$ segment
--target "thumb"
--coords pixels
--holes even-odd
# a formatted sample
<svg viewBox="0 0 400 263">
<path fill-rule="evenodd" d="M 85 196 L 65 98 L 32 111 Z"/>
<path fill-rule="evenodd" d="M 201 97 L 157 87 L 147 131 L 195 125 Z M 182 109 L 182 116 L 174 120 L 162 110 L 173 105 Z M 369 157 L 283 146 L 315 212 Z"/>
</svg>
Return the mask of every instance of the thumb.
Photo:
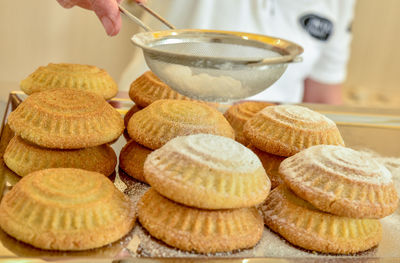
<svg viewBox="0 0 400 263">
<path fill-rule="evenodd" d="M 100 20 L 109 36 L 113 36 L 117 34 L 120 30 L 121 26 L 122 23 L 117 1 L 115 0 L 89 0 L 91 3 L 93 11 L 94 11 Z"/>
</svg>

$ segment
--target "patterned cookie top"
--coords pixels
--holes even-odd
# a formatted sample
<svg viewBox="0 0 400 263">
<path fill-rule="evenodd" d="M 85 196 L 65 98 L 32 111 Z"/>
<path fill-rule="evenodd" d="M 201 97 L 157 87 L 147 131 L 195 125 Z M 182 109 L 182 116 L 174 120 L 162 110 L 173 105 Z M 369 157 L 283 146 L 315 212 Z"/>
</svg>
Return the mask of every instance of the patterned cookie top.
<svg viewBox="0 0 400 263">
<path fill-rule="evenodd" d="M 294 105 L 277 105 L 279 106 L 267 107 L 259 112 L 260 115 L 273 119 L 285 125 L 290 126 L 295 126 L 301 129 L 325 129 L 337 126 L 333 121 L 321 114 L 305 107 Z"/>
<path fill-rule="evenodd" d="M 291 156 L 302 150 L 314 145 L 326 144 L 331 145 L 344 145 L 344 142 L 336 125 L 333 121 L 321 114 L 301 106 L 291 105 L 268 106 L 256 114 L 245 123 L 243 130 L 245 137 L 251 144 L 264 151 L 275 155 L 286 156 Z"/>
<path fill-rule="evenodd" d="M 29 95 L 38 92 L 52 89 L 65 88 L 75 89 L 84 91 L 93 92 L 101 96 L 105 99 L 109 99 L 115 96 L 118 92 L 118 88 L 116 83 L 106 71 L 95 66 L 63 63 L 57 64 L 51 63 L 46 66 L 40 67 L 31 74 L 25 79 L 21 81 L 20 86 L 25 93 Z"/>
<path fill-rule="evenodd" d="M 284 161 L 281 168 L 287 174 L 292 174 L 296 173 L 295 169 L 300 165 L 305 169 L 314 169 L 319 171 L 319 173 L 331 174 L 332 177 L 339 178 L 348 179 L 356 182 L 374 184 L 387 184 L 392 183 L 392 176 L 387 168 L 365 154 L 346 147 L 330 145 L 316 145 L 318 146 L 313 146 L 293 156 L 291 160 Z"/>
<path fill-rule="evenodd" d="M 109 104 L 99 96 L 93 93 L 69 89 L 55 89 L 32 94 L 24 101 L 19 105 L 17 109 L 10 114 L 8 121 L 11 128 L 16 134 L 33 143 L 48 148 L 73 149 L 95 146 L 110 142 L 114 140 L 120 136 L 124 128 L 123 120 L 120 114 Z"/>
<path fill-rule="evenodd" d="M 258 157 L 249 149 L 234 140 L 220 136 L 205 134 L 177 137 L 149 155 L 144 166 L 145 178 L 156 190 L 165 196 L 177 202 L 190 206 L 209 209 L 221 209 L 253 206 L 263 201 L 268 194 L 270 187 L 270 182 Z"/>
<path fill-rule="evenodd" d="M 219 135 L 234 138 L 234 131 L 222 114 L 215 109 L 202 103 L 192 101 L 176 100 L 158 100 L 147 107 L 136 113 L 129 119 L 127 130 L 131 138 L 143 145 L 151 149 L 157 149 L 173 138 L 186 135 L 202 133 L 206 133 Z"/>
<path fill-rule="evenodd" d="M 168 85 L 163 82 L 151 71 L 147 71 L 133 82 L 130 87 L 129 94 L 130 98 L 138 105 L 142 107 L 146 107 L 152 103 L 157 100 L 164 99 L 189 100 L 191 99 L 171 89 Z"/>
<path fill-rule="evenodd" d="M 206 134 L 198 134 L 196 135 L 179 137 L 172 140 L 163 147 L 162 151 L 170 153 L 175 153 L 184 157 L 192 160 L 200 165 L 203 165 L 215 170 L 220 170 L 222 171 L 243 173 L 257 171 L 262 165 L 259 159 L 251 150 L 240 144 L 235 142 L 230 139 L 225 137 Z"/>
<path fill-rule="evenodd" d="M 343 216 L 359 218 L 380 218 L 388 215 L 395 211 L 398 201 L 396 190 L 391 179 L 391 174 L 388 169 L 364 153 L 340 146 L 326 145 L 317 145 L 304 150 L 282 161 L 279 170 L 286 184 L 298 195 L 311 203 L 320 210 Z"/>
<path fill-rule="evenodd" d="M 127 197 L 115 187 L 109 179 L 100 173 L 71 168 L 54 168 L 34 172 L 22 178 L 3 198 L 0 207 L 0 226 L 8 233 L 20 240 L 41 248 L 63 250 L 79 250 L 103 246 L 120 238 L 128 232 L 133 226 L 135 218 L 135 209 Z"/>
</svg>

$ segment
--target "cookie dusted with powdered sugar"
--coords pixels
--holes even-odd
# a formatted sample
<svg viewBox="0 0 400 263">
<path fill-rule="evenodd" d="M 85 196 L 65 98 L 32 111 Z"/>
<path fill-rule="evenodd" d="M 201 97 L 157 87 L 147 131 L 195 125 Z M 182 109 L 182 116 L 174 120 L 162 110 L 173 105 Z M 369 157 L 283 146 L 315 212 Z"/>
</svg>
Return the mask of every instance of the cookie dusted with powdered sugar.
<svg viewBox="0 0 400 263">
<path fill-rule="evenodd" d="M 270 182 L 258 157 L 250 150 L 232 139 L 214 135 L 204 134 L 177 137 L 149 155 L 144 163 L 144 173 L 146 181 L 157 191 L 164 196 L 179 203 L 199 208 L 210 209 L 225 209 L 255 206 L 263 201 L 269 193 L 270 187 Z"/>
<path fill-rule="evenodd" d="M 356 218 L 382 218 L 392 213 L 396 210 L 398 203 L 398 198 L 391 174 L 385 167 L 364 153 L 340 146 L 324 145 L 319 145 L 308 148 L 297 154 L 282 161 L 279 171 L 286 184 L 300 197 L 306 200 L 319 209 L 336 215 L 345 216 Z"/>
<path fill-rule="evenodd" d="M 314 145 L 324 144 L 335 145 L 344 145 L 341 135 L 336 125 L 333 121 L 321 114 L 305 107 L 293 105 L 279 105 L 266 107 L 245 123 L 244 134 L 251 144 L 261 150 L 275 155 L 286 156 L 291 156 L 302 150 Z"/>
</svg>

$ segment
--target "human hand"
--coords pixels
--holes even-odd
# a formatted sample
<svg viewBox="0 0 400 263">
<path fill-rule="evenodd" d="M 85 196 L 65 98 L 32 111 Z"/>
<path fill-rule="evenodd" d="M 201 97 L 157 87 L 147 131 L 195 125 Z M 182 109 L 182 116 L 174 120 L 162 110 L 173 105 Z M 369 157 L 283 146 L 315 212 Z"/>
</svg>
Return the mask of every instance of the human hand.
<svg viewBox="0 0 400 263">
<path fill-rule="evenodd" d="M 113 36 L 117 34 L 120 30 L 122 22 L 118 5 L 122 0 L 57 0 L 59 4 L 65 8 L 71 8 L 76 5 L 86 9 L 93 10 L 101 22 L 106 31 L 109 36 Z M 135 0 L 135 1 L 143 3 L 146 0 Z"/>
</svg>

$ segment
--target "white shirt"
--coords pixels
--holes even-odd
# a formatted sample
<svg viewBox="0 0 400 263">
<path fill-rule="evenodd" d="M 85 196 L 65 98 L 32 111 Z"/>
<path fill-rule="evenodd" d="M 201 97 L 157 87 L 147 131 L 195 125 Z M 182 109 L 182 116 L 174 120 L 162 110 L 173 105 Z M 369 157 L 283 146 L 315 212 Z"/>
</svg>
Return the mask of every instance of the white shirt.
<svg viewBox="0 0 400 263">
<path fill-rule="evenodd" d="M 346 67 L 349 55 L 351 36 L 350 30 L 355 0 L 149 0 L 148 4 L 178 28 L 197 28 L 239 31 L 262 34 L 281 38 L 295 42 L 304 48 L 303 62 L 290 64 L 281 78 L 268 89 L 248 99 L 284 102 L 301 102 L 303 95 L 303 86 L 305 78 L 311 78 L 317 81 L 329 84 L 337 84 L 343 82 L 346 76 Z M 128 66 L 122 76 L 119 89 L 128 90 L 130 83 L 147 69 L 141 52 L 136 52 L 132 61 Z M 146 13 L 142 20 L 154 29 L 165 29 L 162 24 Z"/>
</svg>

